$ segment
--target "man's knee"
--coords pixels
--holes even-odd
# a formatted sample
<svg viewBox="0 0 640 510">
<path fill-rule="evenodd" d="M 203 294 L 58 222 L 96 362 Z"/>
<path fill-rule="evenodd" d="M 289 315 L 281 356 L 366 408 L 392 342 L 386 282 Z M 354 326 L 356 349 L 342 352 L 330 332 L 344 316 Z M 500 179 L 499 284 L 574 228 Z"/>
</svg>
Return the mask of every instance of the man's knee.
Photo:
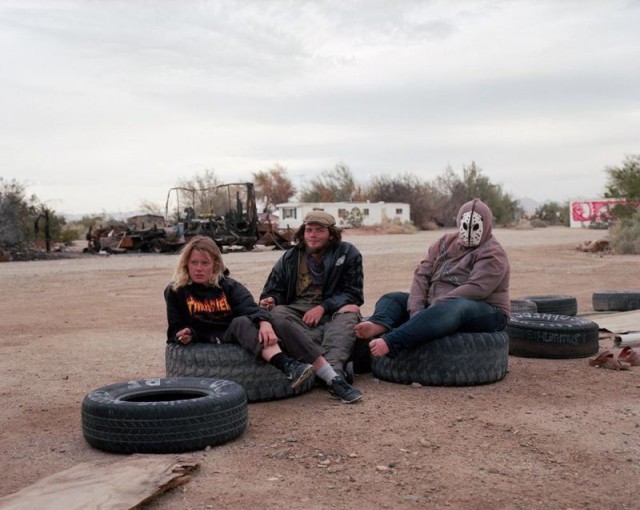
<svg viewBox="0 0 640 510">
<path fill-rule="evenodd" d="M 358 315 L 360 315 L 360 308 L 358 305 L 352 304 L 348 304 L 343 306 L 335 313 L 354 313 Z"/>
<path fill-rule="evenodd" d="M 329 322 L 333 325 L 340 325 L 337 327 L 347 327 L 351 326 L 355 327 L 355 325 L 359 322 L 361 317 L 359 311 L 355 312 L 347 310 L 346 311 L 341 308 L 338 311 L 334 313 Z"/>
</svg>

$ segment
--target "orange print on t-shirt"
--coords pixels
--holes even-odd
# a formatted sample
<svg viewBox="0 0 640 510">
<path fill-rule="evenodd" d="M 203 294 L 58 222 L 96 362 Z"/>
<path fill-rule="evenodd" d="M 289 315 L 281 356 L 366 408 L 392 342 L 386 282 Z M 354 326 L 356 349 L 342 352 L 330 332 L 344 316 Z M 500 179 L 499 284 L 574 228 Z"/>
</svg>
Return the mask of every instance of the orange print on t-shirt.
<svg viewBox="0 0 640 510">
<path fill-rule="evenodd" d="M 231 312 L 231 308 L 227 300 L 226 295 L 223 295 L 218 298 L 203 300 L 199 300 L 190 295 L 187 299 L 187 305 L 191 316 L 198 314 L 225 314 Z"/>
</svg>

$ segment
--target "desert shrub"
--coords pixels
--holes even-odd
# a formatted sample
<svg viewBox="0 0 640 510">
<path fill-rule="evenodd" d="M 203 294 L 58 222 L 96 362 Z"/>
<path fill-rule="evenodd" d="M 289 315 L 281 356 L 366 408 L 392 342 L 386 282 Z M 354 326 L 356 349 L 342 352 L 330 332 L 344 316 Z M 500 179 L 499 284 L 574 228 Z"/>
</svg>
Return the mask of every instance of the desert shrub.
<svg viewBox="0 0 640 510">
<path fill-rule="evenodd" d="M 530 223 L 532 228 L 543 228 L 547 227 L 547 226 L 546 222 L 538 218 L 533 218 Z"/>
<path fill-rule="evenodd" d="M 75 241 L 80 240 L 81 234 L 76 228 L 66 225 L 60 230 L 59 240 L 66 246 L 71 246 Z"/>
<path fill-rule="evenodd" d="M 619 254 L 640 254 L 640 210 L 636 210 L 630 218 L 624 218 L 617 221 L 609 230 L 610 245 L 615 252 Z"/>
</svg>

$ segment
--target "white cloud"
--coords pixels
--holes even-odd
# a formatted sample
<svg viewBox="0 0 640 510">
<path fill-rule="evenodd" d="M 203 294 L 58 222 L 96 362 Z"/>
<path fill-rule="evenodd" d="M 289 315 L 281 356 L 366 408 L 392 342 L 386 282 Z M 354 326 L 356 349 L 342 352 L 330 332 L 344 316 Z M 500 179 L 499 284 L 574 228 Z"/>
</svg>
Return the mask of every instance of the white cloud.
<svg viewBox="0 0 640 510">
<path fill-rule="evenodd" d="M 0 82 L 0 160 L 3 176 L 25 181 L 40 198 L 59 201 L 59 211 L 134 210 L 142 200 L 163 201 L 166 188 L 205 169 L 213 169 L 224 179 L 250 178 L 251 173 L 280 162 L 293 175 L 311 175 L 344 161 L 362 181 L 378 173 L 413 172 L 432 180 L 450 164 L 457 172 L 474 160 L 487 176 L 513 194 L 559 200 L 576 195 L 599 195 L 605 182 L 604 166 L 619 164 L 627 153 L 637 153 L 640 140 L 640 103 L 637 98 L 640 52 L 640 5 L 634 1 L 393 1 L 160 1 L 148 2 L 68 0 L 0 1 L 0 65 L 5 71 Z"/>
</svg>

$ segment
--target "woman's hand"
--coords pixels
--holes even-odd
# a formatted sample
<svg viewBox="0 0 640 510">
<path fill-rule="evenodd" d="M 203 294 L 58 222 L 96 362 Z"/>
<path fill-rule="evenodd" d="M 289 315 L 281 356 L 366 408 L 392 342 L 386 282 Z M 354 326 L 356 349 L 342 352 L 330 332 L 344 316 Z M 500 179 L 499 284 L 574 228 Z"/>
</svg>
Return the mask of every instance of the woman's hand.
<svg viewBox="0 0 640 510">
<path fill-rule="evenodd" d="M 184 345 L 185 345 L 191 342 L 193 334 L 191 329 L 187 327 L 182 329 L 176 333 L 176 340 L 180 343 Z"/>
<path fill-rule="evenodd" d="M 259 303 L 259 306 L 268 310 L 271 310 L 275 305 L 275 299 L 272 297 L 267 297 L 262 299 L 261 299 Z"/>
<path fill-rule="evenodd" d="M 276 344 L 278 340 L 277 336 L 270 322 L 266 321 L 261 321 L 259 324 L 259 329 L 258 338 L 260 342 L 263 346 L 271 346 Z"/>
</svg>

